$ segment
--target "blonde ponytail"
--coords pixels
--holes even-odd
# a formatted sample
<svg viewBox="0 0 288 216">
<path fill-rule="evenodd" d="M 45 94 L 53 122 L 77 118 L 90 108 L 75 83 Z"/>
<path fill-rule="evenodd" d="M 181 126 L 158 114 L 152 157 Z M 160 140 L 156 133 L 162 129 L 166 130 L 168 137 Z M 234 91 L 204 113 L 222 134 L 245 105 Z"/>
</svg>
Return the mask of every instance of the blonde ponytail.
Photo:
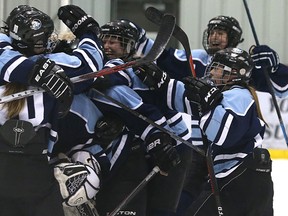
<svg viewBox="0 0 288 216">
<path fill-rule="evenodd" d="M 248 89 L 252 95 L 253 98 L 255 102 L 258 116 L 263 122 L 264 120 L 264 124 L 265 123 L 267 127 L 269 127 L 265 120 L 264 119 L 261 111 L 258 97 L 256 91 L 252 86 L 248 86 Z"/>
<path fill-rule="evenodd" d="M 7 119 L 10 119 L 18 115 L 23 108 L 25 104 L 25 99 L 23 98 L 21 99 L 8 102 L 3 105 L 3 108 L 7 108 Z M 15 83 L 8 83 L 4 86 L 6 87 L 4 92 L 3 95 L 4 96 L 10 95 L 18 92 L 26 90 L 27 88 L 26 86 L 21 84 Z"/>
</svg>

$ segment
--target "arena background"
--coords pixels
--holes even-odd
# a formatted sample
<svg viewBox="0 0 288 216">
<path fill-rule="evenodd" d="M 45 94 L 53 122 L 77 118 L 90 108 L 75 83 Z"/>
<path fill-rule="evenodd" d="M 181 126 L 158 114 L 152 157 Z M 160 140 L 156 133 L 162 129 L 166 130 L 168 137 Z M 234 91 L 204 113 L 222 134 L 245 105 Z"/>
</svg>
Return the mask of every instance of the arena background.
<svg viewBox="0 0 288 216">
<path fill-rule="evenodd" d="M 145 0 L 48 0 L 0 0 L 0 18 L 3 22 L 15 6 L 22 4 L 28 4 L 36 7 L 50 15 L 55 22 L 56 29 L 59 33 L 68 30 L 58 19 L 56 14 L 58 9 L 61 5 L 74 4 L 83 8 L 87 13 L 91 15 L 102 25 L 111 20 L 117 18 L 128 18 L 145 28 L 149 37 L 155 37 L 158 27 L 145 18 L 144 12 L 147 7 L 153 6 L 164 12 L 172 13 L 176 16 L 178 25 L 187 33 L 190 41 L 191 49 L 195 49 L 202 48 L 202 34 L 209 20 L 213 17 L 219 15 L 227 15 L 235 17 L 242 25 L 244 42 L 238 47 L 248 50 L 255 42 L 242 0 Z M 288 30 L 288 0 L 246 0 L 252 17 L 255 28 L 260 44 L 267 44 L 277 51 L 280 57 L 281 63 L 288 63 L 288 54 L 287 50 L 288 44 L 287 36 Z M 265 142 L 264 146 L 269 148 L 273 158 L 288 158 L 287 144 L 283 136 L 271 97 L 267 94 L 263 93 L 259 93 L 259 97 L 262 111 L 265 119 L 269 126 L 265 135 Z M 288 115 L 288 99 L 279 99 L 278 103 L 285 126 L 287 129 Z M 182 48 L 174 38 L 168 45 L 177 48 Z"/>
</svg>

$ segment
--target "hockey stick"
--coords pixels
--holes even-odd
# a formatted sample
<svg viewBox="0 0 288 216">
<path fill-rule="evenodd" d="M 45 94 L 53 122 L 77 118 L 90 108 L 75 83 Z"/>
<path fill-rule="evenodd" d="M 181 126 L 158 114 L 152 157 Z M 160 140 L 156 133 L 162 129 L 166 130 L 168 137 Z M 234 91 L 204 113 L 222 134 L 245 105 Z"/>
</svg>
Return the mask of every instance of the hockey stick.
<svg viewBox="0 0 288 216">
<path fill-rule="evenodd" d="M 119 211 L 125 207 L 129 201 L 130 202 L 137 194 L 137 193 L 141 191 L 147 184 L 160 170 L 158 166 L 155 166 L 150 173 L 146 176 L 126 198 L 107 216 L 115 216 L 118 212 Z"/>
<path fill-rule="evenodd" d="M 146 117 L 122 103 L 111 97 L 96 89 L 93 89 L 93 91 L 105 98 L 117 105 L 123 109 L 129 112 L 135 116 L 150 124 L 154 127 L 165 133 L 167 133 L 172 138 L 178 141 L 187 145 L 203 156 L 205 156 L 205 152 L 200 148 L 185 140 L 174 133 L 159 125 L 150 119 Z"/>
<path fill-rule="evenodd" d="M 193 58 L 192 55 L 191 51 L 188 37 L 186 33 L 176 24 L 173 32 L 173 36 L 181 43 L 186 53 L 187 59 L 189 59 L 189 63 L 190 67 L 193 77 L 196 77 L 196 72 L 194 68 Z M 145 14 L 146 18 L 147 18 L 152 22 L 158 25 L 162 24 L 161 23 L 161 21 L 164 15 L 162 12 L 153 7 L 150 7 L 146 9 Z"/>
<path fill-rule="evenodd" d="M 222 204 L 220 197 L 220 193 L 217 181 L 214 170 L 214 165 L 212 157 L 212 154 L 211 145 L 208 145 L 208 148 L 206 153 L 206 157 L 208 170 L 210 182 L 212 192 L 215 198 L 216 203 L 217 207 L 218 215 L 220 216 L 224 216 Z M 205 137 L 206 142 L 207 141 L 207 137 Z"/>
<path fill-rule="evenodd" d="M 211 149 L 211 147 L 208 143 L 208 140 L 206 135 L 201 131 L 203 140 L 203 142 L 208 148 L 205 156 L 211 185 L 211 189 L 215 198 L 218 214 L 219 216 L 224 215 L 223 212 L 222 204 L 221 202 L 219 189 L 215 175 Z M 192 73 L 193 76 L 196 77 L 196 75 L 192 57 L 191 50 L 188 38 L 186 33 L 177 25 L 175 25 L 175 29 L 174 30 L 173 35 L 176 39 L 180 41 L 184 48 L 188 59 L 189 56 L 190 69 Z M 163 16 L 163 13 L 156 9 L 157 8 L 149 7 L 145 12 L 146 17 L 151 21 L 157 24 L 161 23 L 161 20 Z"/>
<path fill-rule="evenodd" d="M 144 57 L 139 59 L 124 63 L 125 64 L 115 66 L 110 68 L 106 68 L 99 71 L 89 73 L 74 77 L 70 79 L 72 83 L 76 83 L 80 82 L 101 76 L 106 75 L 120 71 L 126 69 L 130 67 L 137 66 L 153 61 L 159 57 L 165 48 L 171 37 L 174 29 L 176 20 L 173 15 L 165 15 L 162 20 L 159 30 L 154 43 L 149 53 Z M 45 90 L 38 88 L 34 88 L 27 90 L 23 91 L 0 98 L 0 103 L 4 103 L 15 100 L 27 97 L 35 94 L 44 92 Z"/>
<path fill-rule="evenodd" d="M 270 94 L 272 98 L 273 103 L 275 108 L 280 125 L 280 126 L 286 142 L 287 147 L 288 145 L 288 138 L 287 134 L 283 121 L 279 107 L 274 93 L 273 89 L 268 72 L 267 68 L 264 68 L 264 73 L 268 88 Z M 246 1 L 247 0 L 243 0 L 244 5 L 248 18 L 251 28 L 254 38 L 256 45 L 258 46 L 260 45 L 256 32 L 251 15 L 248 5 Z"/>
</svg>

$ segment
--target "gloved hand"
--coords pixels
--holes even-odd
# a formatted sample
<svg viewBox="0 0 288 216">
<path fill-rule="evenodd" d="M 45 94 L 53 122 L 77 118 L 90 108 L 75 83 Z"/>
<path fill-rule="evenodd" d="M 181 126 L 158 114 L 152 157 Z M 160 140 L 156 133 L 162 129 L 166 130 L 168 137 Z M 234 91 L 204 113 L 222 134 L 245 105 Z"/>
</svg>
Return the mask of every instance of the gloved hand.
<svg viewBox="0 0 288 216">
<path fill-rule="evenodd" d="M 125 124 L 123 120 L 117 115 L 113 113 L 108 113 L 108 114 L 100 118 L 99 119 L 96 124 L 94 130 L 94 134 L 95 134 L 94 138 L 98 145 L 99 143 L 103 149 L 106 149 L 111 142 L 118 137 L 122 133 L 125 128 Z"/>
<path fill-rule="evenodd" d="M 264 68 L 266 67 L 272 73 L 274 73 L 278 68 L 280 62 L 278 54 L 272 49 L 266 45 L 262 45 L 258 46 L 252 46 L 249 51 L 255 65 L 256 69 Z"/>
<path fill-rule="evenodd" d="M 223 95 L 217 87 L 211 84 L 211 81 L 206 79 L 202 79 L 196 78 L 190 76 L 184 78 L 183 81 L 185 89 L 185 93 L 184 93 L 188 100 L 195 103 L 199 105 L 201 113 L 204 114 L 213 109 L 219 104 L 223 97 Z"/>
<path fill-rule="evenodd" d="M 98 90 L 104 90 L 112 86 L 113 85 L 110 78 L 111 75 L 109 74 L 107 75 L 101 76 L 96 78 L 96 79 L 93 83 L 91 87 L 94 88 Z"/>
<path fill-rule="evenodd" d="M 70 108 L 73 98 L 73 86 L 70 80 L 66 75 L 64 71 L 60 66 L 55 64 L 55 62 L 49 59 L 45 58 L 40 58 L 36 63 L 32 70 L 28 76 L 28 85 L 40 87 L 47 91 L 50 95 L 56 98 L 58 103 L 58 112 L 60 117 L 64 117 L 68 112 Z"/>
<path fill-rule="evenodd" d="M 136 68 L 133 68 L 134 72 L 140 79 L 146 85 L 152 90 L 158 89 L 159 90 L 166 90 L 169 82 L 170 80 L 170 78 L 167 73 L 163 71 L 154 63 L 146 63 L 148 64 L 144 64 Z"/>
<path fill-rule="evenodd" d="M 160 170 L 165 173 L 168 173 L 169 170 L 174 167 L 181 162 L 180 157 L 177 151 L 172 145 L 172 141 L 171 137 L 167 134 L 162 132 L 158 132 L 149 136 L 146 141 L 147 147 L 147 151 L 152 157 L 156 165 L 159 166 Z"/>
<path fill-rule="evenodd" d="M 64 206 L 77 206 L 82 204 L 91 199 L 96 195 L 99 190 L 100 186 L 100 177 L 99 179 L 100 171 L 100 167 L 97 161 L 89 152 L 83 151 L 79 151 L 72 155 L 71 161 L 62 157 L 63 154 L 61 154 L 60 163 L 54 166 L 54 175 L 59 184 Z"/>
<path fill-rule="evenodd" d="M 89 15 L 79 7 L 74 5 L 67 5 L 60 7 L 58 10 L 58 14 L 59 19 L 63 21 L 66 26 L 71 30 L 74 35 L 78 38 L 85 33 L 89 31 L 93 32 L 98 36 L 100 29 L 98 22 Z"/>
</svg>

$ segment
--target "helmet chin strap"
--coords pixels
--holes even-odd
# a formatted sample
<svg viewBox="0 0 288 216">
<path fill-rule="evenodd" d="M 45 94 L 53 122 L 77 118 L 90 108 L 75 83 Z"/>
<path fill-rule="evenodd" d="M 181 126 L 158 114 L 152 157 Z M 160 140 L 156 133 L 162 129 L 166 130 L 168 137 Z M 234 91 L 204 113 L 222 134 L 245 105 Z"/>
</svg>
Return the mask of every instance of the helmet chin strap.
<svg viewBox="0 0 288 216">
<path fill-rule="evenodd" d="M 228 83 L 224 84 L 221 84 L 216 87 L 222 92 L 228 90 L 234 85 L 236 84 L 234 83 Z"/>
</svg>

